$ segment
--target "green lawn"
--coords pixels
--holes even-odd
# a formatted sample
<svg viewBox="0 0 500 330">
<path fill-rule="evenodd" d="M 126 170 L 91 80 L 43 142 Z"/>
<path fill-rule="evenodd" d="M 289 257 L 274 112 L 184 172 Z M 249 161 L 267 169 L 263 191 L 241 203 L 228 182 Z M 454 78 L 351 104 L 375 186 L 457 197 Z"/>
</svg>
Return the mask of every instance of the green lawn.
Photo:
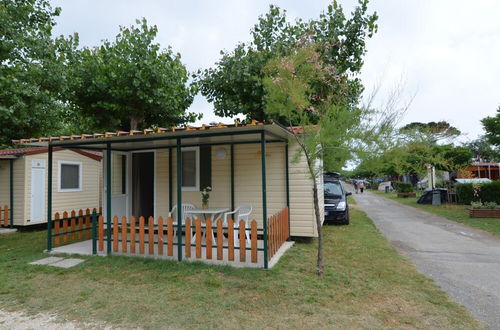
<svg viewBox="0 0 500 330">
<path fill-rule="evenodd" d="M 465 224 L 469 226 L 484 230 L 500 236 L 500 218 L 470 218 L 468 209 L 470 205 L 444 204 L 440 206 L 417 204 L 417 198 L 398 198 L 395 192 L 387 194 L 383 192 L 370 190 L 373 192 L 382 196 L 396 201 L 406 205 L 412 206 L 436 215 L 444 217 L 451 220 Z"/>
<path fill-rule="evenodd" d="M 431 280 L 417 272 L 410 262 L 398 254 L 376 229 L 362 211 L 352 210 L 350 226 L 325 226 L 325 275 L 320 278 L 314 274 L 316 244 L 314 240 L 297 242 L 272 270 L 241 269 L 192 263 L 125 257 L 87 257 L 84 263 L 67 270 L 43 266 L 32 266 L 27 263 L 46 256 L 42 252 L 46 240 L 44 232 L 24 232 L 0 237 L 0 309 L 34 312 L 56 312 L 60 318 L 79 322 L 92 321 L 128 328 L 133 327 L 158 328 L 162 327 L 185 328 L 432 328 L 479 328 L 478 324 L 464 308 L 451 301 Z"/>
</svg>

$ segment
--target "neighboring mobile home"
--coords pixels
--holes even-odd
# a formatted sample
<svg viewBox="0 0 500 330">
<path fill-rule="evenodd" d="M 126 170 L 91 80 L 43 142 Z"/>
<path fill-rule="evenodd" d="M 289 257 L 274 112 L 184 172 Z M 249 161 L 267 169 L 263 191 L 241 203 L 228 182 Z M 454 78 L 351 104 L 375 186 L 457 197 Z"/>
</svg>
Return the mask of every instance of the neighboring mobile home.
<svg viewBox="0 0 500 330">
<path fill-rule="evenodd" d="M 263 251 L 264 268 L 268 268 L 267 261 L 290 236 L 317 237 L 317 228 L 314 214 L 312 184 L 304 157 L 294 160 L 298 147 L 291 131 L 276 123 L 266 124 L 254 122 L 250 124 L 206 125 L 196 128 L 190 127 L 123 132 L 109 132 L 102 134 L 88 134 L 63 137 L 31 139 L 15 141 L 22 144 L 41 145 L 53 148 L 76 148 L 104 152 L 103 171 L 104 184 L 102 194 L 103 218 L 107 232 L 99 220 L 99 251 L 103 249 L 104 240 L 102 236 L 106 231 L 107 253 L 118 251 L 118 241 L 122 242 L 122 252 L 130 251 L 132 247 L 126 245 L 138 237 L 129 237 L 141 224 L 135 225 L 139 217 L 144 217 L 146 228 L 149 232 L 150 254 L 160 254 L 167 239 L 163 237 L 165 219 L 173 219 L 174 232 L 177 236 L 176 251 L 179 261 L 190 256 L 189 245 L 195 246 L 195 237 L 185 233 L 191 228 L 180 208 L 187 204 L 199 210 L 197 217 L 202 219 L 203 241 L 196 239 L 208 251 L 213 242 L 204 237 L 222 239 L 218 244 L 225 249 L 232 245 L 246 244 L 246 249 L 255 252 L 255 256 Z M 222 219 L 224 213 L 235 210 L 240 204 L 253 208 L 248 220 L 256 220 L 256 234 L 251 249 L 249 241 L 250 223 L 246 224 L 248 244 L 238 240 L 238 233 L 234 234 L 236 243 L 229 240 L 231 229 L 226 221 L 221 229 L 225 234 L 221 235 L 205 221 L 211 217 L 215 220 Z M 217 214 L 201 216 L 201 189 L 211 187 L 209 206 L 211 211 L 222 210 Z M 322 176 L 318 188 L 321 216 L 324 220 Z M 177 225 L 176 220 L 182 216 L 182 225 Z M 239 230 L 238 224 L 234 223 L 235 232 Z M 52 241 L 50 237 L 48 248 L 50 252 Z M 170 229 L 167 240 L 172 241 Z M 118 230 L 124 235 L 118 238 Z M 169 242 L 169 256 L 172 246 Z M 154 222 L 147 220 L 153 216 Z M 185 245 L 187 251 L 181 252 Z"/>
<path fill-rule="evenodd" d="M 13 226 L 25 226 L 43 223 L 47 222 L 47 188 L 48 172 L 47 165 L 48 147 L 36 147 L 34 148 L 4 149 L 0 150 L 0 204 L 2 208 L 9 206 L 9 222 L 13 213 Z M 99 196 L 101 183 L 100 179 L 102 154 L 98 152 L 93 152 L 71 149 L 55 149 L 53 155 L 53 191 L 52 195 L 54 212 L 70 211 L 74 209 L 98 208 L 100 203 Z"/>
</svg>

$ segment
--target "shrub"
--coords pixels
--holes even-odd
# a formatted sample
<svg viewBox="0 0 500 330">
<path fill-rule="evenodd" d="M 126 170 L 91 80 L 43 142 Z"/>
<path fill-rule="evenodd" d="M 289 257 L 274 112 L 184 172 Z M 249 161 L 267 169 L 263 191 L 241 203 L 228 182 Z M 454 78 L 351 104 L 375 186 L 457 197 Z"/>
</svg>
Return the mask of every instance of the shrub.
<svg viewBox="0 0 500 330">
<path fill-rule="evenodd" d="M 473 202 L 477 202 L 477 200 L 474 196 L 473 185 L 469 183 L 465 184 L 457 184 L 456 189 L 457 196 L 458 198 L 458 202 L 462 204 L 470 204 Z"/>
<path fill-rule="evenodd" d="M 400 193 L 408 193 L 413 192 L 413 187 L 411 183 L 407 183 L 401 182 L 397 185 L 396 191 Z"/>
<path fill-rule="evenodd" d="M 487 202 L 483 203 L 479 202 L 472 202 L 471 205 L 473 209 L 500 209 L 500 205 L 494 202 Z"/>
<path fill-rule="evenodd" d="M 495 181 L 493 182 L 481 185 L 480 196 L 482 202 L 493 202 L 497 204 L 500 204 L 500 181 Z"/>
<path fill-rule="evenodd" d="M 464 204 L 470 204 L 473 202 L 477 202 L 481 201 L 486 203 L 489 202 L 493 202 L 500 205 L 500 181 L 493 182 L 479 185 L 479 199 L 474 194 L 474 188 L 473 184 L 457 184 L 456 189 L 457 194 L 459 203 Z"/>
</svg>

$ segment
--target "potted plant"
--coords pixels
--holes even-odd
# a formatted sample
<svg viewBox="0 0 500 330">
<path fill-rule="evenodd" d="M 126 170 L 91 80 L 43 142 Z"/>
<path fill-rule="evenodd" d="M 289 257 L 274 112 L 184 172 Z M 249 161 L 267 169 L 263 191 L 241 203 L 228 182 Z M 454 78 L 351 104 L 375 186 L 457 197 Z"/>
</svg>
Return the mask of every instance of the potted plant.
<svg viewBox="0 0 500 330">
<path fill-rule="evenodd" d="M 500 218 L 500 205 L 499 205 L 494 202 L 484 202 L 486 203 L 478 202 L 473 202 L 471 203 L 471 207 L 469 210 L 469 216 L 472 218 Z"/>
<path fill-rule="evenodd" d="M 413 187 L 411 183 L 399 182 L 396 189 L 397 191 L 397 196 L 400 197 L 408 198 L 409 197 L 416 197 L 415 191 L 414 193 L 413 191 Z"/>
<path fill-rule="evenodd" d="M 201 192 L 202 198 L 202 208 L 204 209 L 208 209 L 209 205 L 210 191 L 211 193 L 212 189 L 210 186 L 206 186 Z"/>
</svg>

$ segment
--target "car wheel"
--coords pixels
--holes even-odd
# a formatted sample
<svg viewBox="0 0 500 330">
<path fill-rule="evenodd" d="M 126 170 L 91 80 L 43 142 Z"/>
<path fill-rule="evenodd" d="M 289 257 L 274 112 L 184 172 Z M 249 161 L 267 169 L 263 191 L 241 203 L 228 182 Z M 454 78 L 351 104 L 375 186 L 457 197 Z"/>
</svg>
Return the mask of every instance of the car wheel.
<svg viewBox="0 0 500 330">
<path fill-rule="evenodd" d="M 346 218 L 344 222 L 342 223 L 345 225 L 349 225 L 350 221 L 349 211 L 347 211 L 346 216 Z"/>
</svg>

